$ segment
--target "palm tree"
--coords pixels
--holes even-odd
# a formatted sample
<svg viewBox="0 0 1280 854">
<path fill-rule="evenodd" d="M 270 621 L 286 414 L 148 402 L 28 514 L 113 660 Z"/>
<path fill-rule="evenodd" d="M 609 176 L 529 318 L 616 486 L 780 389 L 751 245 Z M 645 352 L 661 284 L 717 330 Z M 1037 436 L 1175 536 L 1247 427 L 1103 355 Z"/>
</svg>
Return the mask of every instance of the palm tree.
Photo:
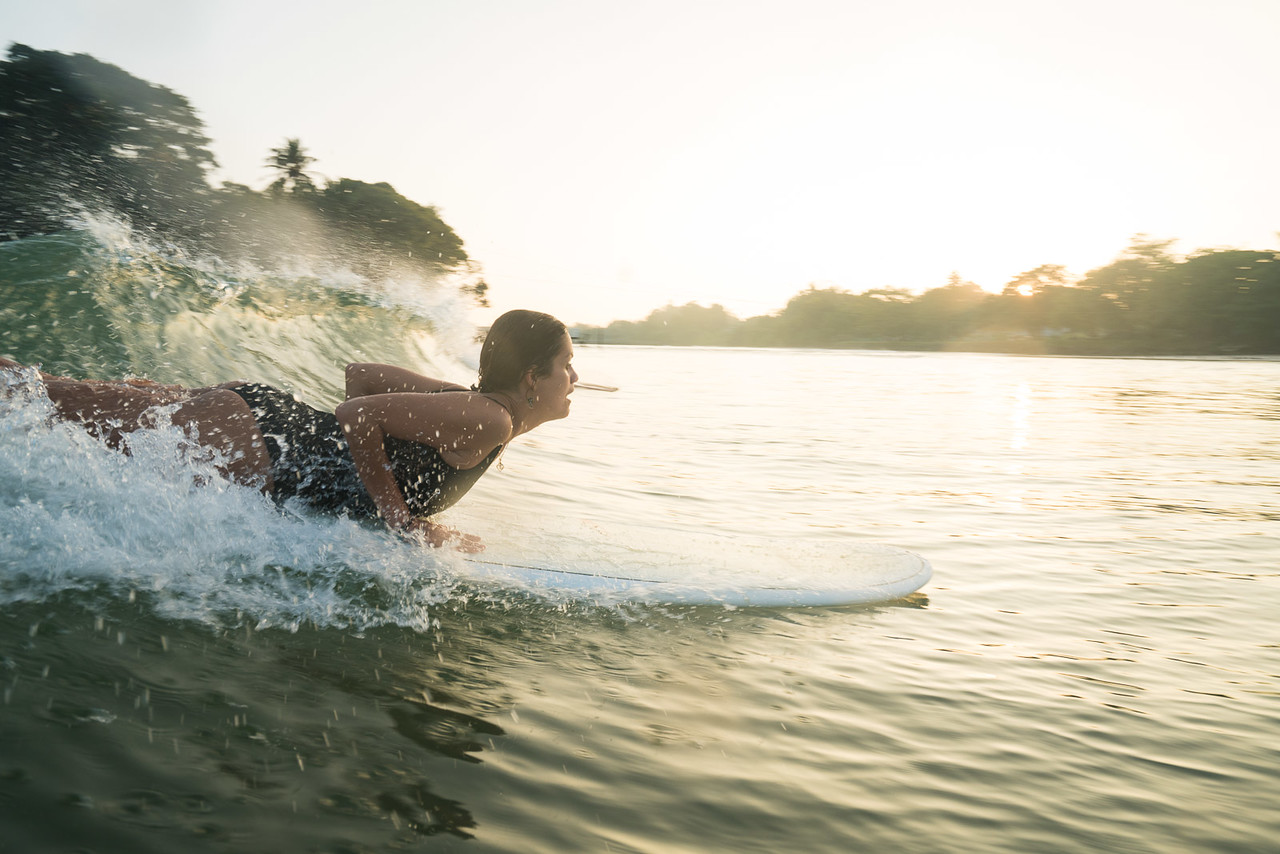
<svg viewBox="0 0 1280 854">
<path fill-rule="evenodd" d="M 272 155 L 265 162 L 268 167 L 279 172 L 279 177 L 271 184 L 269 189 L 274 192 L 311 192 L 315 190 L 314 182 L 305 170 L 316 159 L 307 155 L 298 138 L 286 139 L 283 146 L 271 150 Z"/>
</svg>

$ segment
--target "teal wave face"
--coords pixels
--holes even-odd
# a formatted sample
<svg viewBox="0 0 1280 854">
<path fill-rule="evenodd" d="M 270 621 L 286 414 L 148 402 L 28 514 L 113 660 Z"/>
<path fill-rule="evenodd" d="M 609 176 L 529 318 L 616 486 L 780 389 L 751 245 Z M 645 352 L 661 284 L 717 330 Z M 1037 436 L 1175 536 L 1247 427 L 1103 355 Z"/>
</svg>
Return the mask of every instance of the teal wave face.
<svg viewBox="0 0 1280 854">
<path fill-rule="evenodd" d="M 420 548 L 348 519 L 310 517 L 281 512 L 257 491 L 221 481 L 209 460 L 192 458 L 185 434 L 165 426 L 133 433 L 129 457 L 112 451 L 76 428 L 52 422 L 47 396 L 34 369 L 0 376 L 0 530 L 0 602 L 40 601 L 66 594 L 128 598 L 143 590 L 156 612 L 215 625 L 235 624 L 243 618 L 262 625 L 425 626 L 427 607 L 451 595 L 447 568 L 424 559 Z M 382 278 L 376 281 L 338 268 L 269 272 L 156 247 L 108 221 L 91 221 L 76 230 L 0 243 L 0 354 L 50 372 L 85 378 L 143 377 L 193 386 L 240 378 L 272 383 L 319 407 L 332 407 L 342 396 L 343 365 L 351 360 L 388 362 L 461 382 L 471 382 L 475 372 L 465 364 L 475 337 L 454 281 Z"/>
<path fill-rule="evenodd" d="M 0 352 L 20 362 L 41 364 L 46 371 L 80 377 L 144 376 L 161 381 L 197 385 L 242 377 L 277 384 L 317 401 L 338 399 L 343 365 L 350 361 L 384 361 L 463 381 L 473 336 L 455 287 L 449 283 L 422 281 L 373 282 L 344 270 L 300 270 L 288 275 L 226 265 L 215 259 L 191 259 L 150 246 L 108 224 L 95 223 L 84 229 L 0 243 Z"/>
<path fill-rule="evenodd" d="M 4 353 L 22 363 L 40 362 L 51 372 L 112 374 L 128 370 L 128 354 L 111 319 L 100 309 L 96 292 L 103 277 L 97 244 L 89 235 L 78 232 L 65 233 L 0 243 L 0 274 L 5 299 L 0 307 L 0 337 Z"/>
</svg>

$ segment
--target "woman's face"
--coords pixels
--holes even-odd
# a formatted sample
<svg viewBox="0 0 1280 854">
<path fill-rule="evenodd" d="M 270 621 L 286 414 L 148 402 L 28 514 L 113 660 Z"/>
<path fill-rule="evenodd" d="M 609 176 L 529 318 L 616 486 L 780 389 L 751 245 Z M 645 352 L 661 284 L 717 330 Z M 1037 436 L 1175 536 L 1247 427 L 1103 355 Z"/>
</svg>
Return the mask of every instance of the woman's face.
<svg viewBox="0 0 1280 854">
<path fill-rule="evenodd" d="M 573 351 L 572 341 L 566 332 L 562 347 L 550 365 L 550 372 L 546 375 L 534 378 L 531 396 L 534 400 L 534 407 L 539 413 L 544 421 L 565 418 L 569 413 L 570 403 L 569 396 L 572 392 L 578 376 L 572 365 Z"/>
</svg>

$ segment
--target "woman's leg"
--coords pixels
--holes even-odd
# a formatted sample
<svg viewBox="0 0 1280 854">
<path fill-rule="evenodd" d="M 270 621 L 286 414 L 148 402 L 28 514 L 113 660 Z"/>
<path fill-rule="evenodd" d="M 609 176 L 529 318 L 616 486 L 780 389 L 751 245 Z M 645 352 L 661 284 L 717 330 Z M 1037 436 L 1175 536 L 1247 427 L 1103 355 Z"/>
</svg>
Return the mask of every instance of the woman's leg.
<svg viewBox="0 0 1280 854">
<path fill-rule="evenodd" d="M 274 486 L 271 470 L 271 460 L 265 440 L 247 403 L 235 392 L 225 389 L 213 389 L 196 394 L 180 404 L 171 414 L 171 422 L 193 433 L 201 446 L 219 451 L 222 459 L 218 470 L 226 477 L 240 484 L 260 487 L 269 494 Z M 140 417 L 140 426 L 153 426 L 155 413 L 149 412 Z"/>
<path fill-rule="evenodd" d="M 90 434 L 103 439 L 113 446 L 118 445 L 120 433 L 136 429 L 137 420 L 147 408 L 181 401 L 191 396 L 193 391 L 177 385 L 162 385 L 144 380 L 78 380 L 40 372 L 41 379 L 60 419 L 81 423 Z M 6 358 L 0 358 L 0 370 L 20 370 L 25 367 Z"/>
<path fill-rule="evenodd" d="M 57 382 L 72 383 L 86 386 L 111 388 L 130 387 L 160 393 L 179 394 L 190 390 L 182 386 L 162 384 L 154 381 L 135 377 L 117 380 L 78 380 L 67 377 L 50 374 L 41 370 L 39 374 L 43 383 Z M 21 370 L 27 367 L 7 358 L 0 357 L 0 370 Z M 238 380 L 216 386 L 217 387 L 228 387 L 245 382 Z"/>
<path fill-rule="evenodd" d="M 271 462 L 262 434 L 250 409 L 240 396 L 225 388 L 195 389 L 160 385 L 144 381 L 80 381 L 42 373 L 49 397 L 59 418 L 79 424 L 92 436 L 126 452 L 124 436 L 140 428 L 157 426 L 156 407 L 179 404 L 170 416 L 171 423 L 193 432 L 202 446 L 219 451 L 223 459 L 219 469 L 223 475 L 239 483 L 262 486 L 269 493 L 272 487 Z M 0 357 L 0 369 L 22 368 L 16 363 Z"/>
<path fill-rule="evenodd" d="M 91 435 L 104 441 L 112 447 L 119 447 L 123 435 L 138 428 L 143 414 L 154 407 L 176 403 L 190 397 L 190 391 L 172 389 L 154 390 L 103 382 L 86 382 L 50 377 L 45 384 L 48 395 L 59 418 L 80 424 Z"/>
</svg>

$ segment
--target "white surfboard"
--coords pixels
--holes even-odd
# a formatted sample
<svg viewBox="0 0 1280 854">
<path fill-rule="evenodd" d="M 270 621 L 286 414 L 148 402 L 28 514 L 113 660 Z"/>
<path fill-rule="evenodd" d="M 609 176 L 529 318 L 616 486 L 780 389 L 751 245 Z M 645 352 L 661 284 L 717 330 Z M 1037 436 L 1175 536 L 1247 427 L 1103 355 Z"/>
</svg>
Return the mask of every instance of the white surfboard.
<svg viewBox="0 0 1280 854">
<path fill-rule="evenodd" d="M 856 543 L 842 545 L 837 552 L 830 549 L 823 562 L 834 559 L 838 562 L 813 568 L 798 579 L 788 554 L 778 554 L 777 572 L 770 574 L 768 564 L 753 566 L 750 572 L 698 571 L 698 567 L 681 567 L 681 578 L 670 577 L 669 573 L 639 571 L 632 560 L 626 567 L 594 566 L 585 560 L 549 562 L 545 565 L 486 559 L 483 555 L 464 559 L 462 571 L 470 578 L 514 588 L 585 598 L 646 602 L 656 604 L 714 604 L 738 606 L 827 606 L 881 603 L 899 599 L 919 589 L 930 580 L 933 571 L 927 559 L 908 551 L 890 546 Z"/>
</svg>

